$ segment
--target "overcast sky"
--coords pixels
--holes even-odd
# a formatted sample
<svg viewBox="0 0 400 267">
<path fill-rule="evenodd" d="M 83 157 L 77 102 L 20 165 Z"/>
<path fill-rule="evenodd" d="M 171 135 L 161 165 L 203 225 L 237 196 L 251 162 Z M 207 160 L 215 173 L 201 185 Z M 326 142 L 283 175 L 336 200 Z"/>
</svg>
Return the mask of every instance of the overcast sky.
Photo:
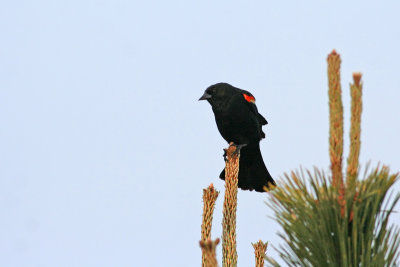
<svg viewBox="0 0 400 267">
<path fill-rule="evenodd" d="M 345 159 L 347 155 L 349 120 L 349 85 L 353 71 L 361 71 L 364 77 L 361 162 L 386 163 L 395 171 L 400 171 L 400 48 L 400 3 L 396 1 L 293 1 L 116 1 L 2 1 L 0 12 L 0 266 L 199 266 L 202 259 L 199 246 L 202 205 L 202 189 L 212 183 L 221 191 L 215 211 L 213 238 L 220 236 L 224 183 L 217 178 L 224 165 L 221 151 L 227 145 L 218 133 L 210 105 L 197 101 L 208 85 L 223 81 L 252 92 L 256 96 L 259 112 L 267 118 L 266 137 L 260 144 L 269 172 L 278 180 L 286 172 L 300 167 L 328 169 L 328 109 L 326 63 L 327 54 L 334 48 L 342 55 L 342 80 L 345 117 Z M 281 241 L 276 234 L 279 229 L 265 203 L 268 194 L 240 191 L 238 197 L 237 237 L 239 266 L 254 266 L 252 243 L 262 239 L 277 247 Z M 277 256 L 271 246 L 267 255 Z M 221 245 L 217 254 L 221 260 Z"/>
</svg>

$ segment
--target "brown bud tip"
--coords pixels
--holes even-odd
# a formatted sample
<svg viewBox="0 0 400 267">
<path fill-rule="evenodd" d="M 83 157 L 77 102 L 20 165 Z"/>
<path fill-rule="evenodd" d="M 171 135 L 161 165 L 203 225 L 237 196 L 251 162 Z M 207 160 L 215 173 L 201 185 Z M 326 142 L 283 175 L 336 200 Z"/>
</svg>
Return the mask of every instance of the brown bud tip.
<svg viewBox="0 0 400 267">
<path fill-rule="evenodd" d="M 334 48 L 330 54 L 329 54 L 327 59 L 330 60 L 336 60 L 338 57 L 340 61 L 340 56 Z"/>
<path fill-rule="evenodd" d="M 213 184 L 212 182 L 209 186 L 209 189 L 213 190 L 214 188 Z"/>
<path fill-rule="evenodd" d="M 204 248 L 209 247 L 207 248 L 212 248 L 213 246 L 217 246 L 219 244 L 220 240 L 218 237 L 215 241 L 213 241 L 209 238 L 205 241 L 199 241 L 200 247 Z"/>
<path fill-rule="evenodd" d="M 360 72 L 354 72 L 353 75 L 353 79 L 356 86 L 359 87 L 360 85 L 360 83 L 362 75 Z"/>
</svg>

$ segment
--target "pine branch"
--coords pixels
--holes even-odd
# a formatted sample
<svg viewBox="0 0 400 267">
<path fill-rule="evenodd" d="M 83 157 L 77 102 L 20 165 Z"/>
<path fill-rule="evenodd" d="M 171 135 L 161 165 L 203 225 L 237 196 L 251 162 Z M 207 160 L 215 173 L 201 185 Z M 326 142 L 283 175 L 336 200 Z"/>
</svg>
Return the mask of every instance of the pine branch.
<svg viewBox="0 0 400 267">
<path fill-rule="evenodd" d="M 400 198 L 400 194 L 391 195 L 390 190 L 395 182 L 399 179 L 399 174 L 390 174 L 388 168 L 379 166 L 367 175 L 367 169 L 365 177 L 359 176 L 360 128 L 362 104 L 361 94 L 362 94 L 361 74 L 357 73 L 353 75 L 354 82 L 351 86 L 352 103 L 350 141 L 350 151 L 346 174 L 347 180 L 344 184 L 342 170 L 343 138 L 343 112 L 340 83 L 340 57 L 334 50 L 328 57 L 330 127 L 329 150 L 330 154 L 332 177 L 327 176 L 316 168 L 313 174 L 308 170 L 306 176 L 302 170 L 285 174 L 285 180 L 272 193 L 272 201 L 269 205 L 274 211 L 278 222 L 285 232 L 279 234 L 285 240 L 285 245 L 280 247 L 279 254 L 288 266 L 399 266 L 400 250 L 400 231 L 398 227 L 389 226 L 389 218 Z M 265 257 L 274 266 L 279 266 L 273 259 Z"/>
<path fill-rule="evenodd" d="M 223 209 L 223 236 L 222 234 L 223 242 L 223 267 L 237 267 L 236 235 L 236 222 L 237 200 L 238 183 L 239 161 L 240 153 L 233 153 L 236 151 L 236 147 L 232 142 L 227 150 L 227 158 L 225 170 L 225 193 Z"/>
<path fill-rule="evenodd" d="M 341 96 L 340 73 L 340 69 L 341 59 L 339 54 L 334 50 L 328 56 L 327 60 L 328 64 L 328 79 L 329 89 L 328 93 L 329 97 L 330 123 L 330 135 L 329 139 L 330 149 L 330 156 L 332 175 L 332 182 L 333 186 L 337 187 L 343 182 L 342 175 L 342 166 L 343 144 L 343 108 Z"/>
<path fill-rule="evenodd" d="M 354 187 L 354 181 L 358 171 L 359 163 L 359 159 L 361 140 L 360 142 L 361 128 L 361 123 L 362 101 L 362 92 L 361 73 L 353 73 L 353 79 L 354 83 L 350 84 L 351 102 L 351 117 L 350 140 L 350 148 L 349 155 L 347 161 L 347 186 Z"/>
<path fill-rule="evenodd" d="M 215 189 L 212 183 L 208 188 L 204 189 L 203 190 L 203 218 L 201 228 L 201 241 L 206 241 L 211 239 L 211 233 L 213 214 L 214 209 L 216 200 L 219 194 L 219 192 L 215 190 Z M 207 266 L 207 258 L 203 249 L 202 251 L 202 266 L 205 267 Z"/>
<path fill-rule="evenodd" d="M 264 265 L 264 264 L 266 253 L 268 242 L 267 243 L 263 243 L 260 239 L 257 243 L 252 244 L 253 247 L 255 252 L 255 266 L 258 267 L 263 267 Z"/>
<path fill-rule="evenodd" d="M 206 264 L 202 266 L 207 267 L 217 267 L 218 265 L 216 255 L 216 246 L 219 244 L 220 240 L 218 237 L 215 241 L 211 241 L 210 239 L 206 241 L 200 241 L 200 247 L 202 248 L 202 252 L 205 257 L 206 261 L 205 260 Z"/>
</svg>

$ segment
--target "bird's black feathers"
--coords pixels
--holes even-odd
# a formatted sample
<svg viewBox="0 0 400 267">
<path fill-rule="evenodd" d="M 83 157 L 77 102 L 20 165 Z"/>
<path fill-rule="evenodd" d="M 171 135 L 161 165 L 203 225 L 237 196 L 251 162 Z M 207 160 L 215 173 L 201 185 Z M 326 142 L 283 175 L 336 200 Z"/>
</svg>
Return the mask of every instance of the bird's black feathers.
<svg viewBox="0 0 400 267">
<path fill-rule="evenodd" d="M 218 83 L 207 88 L 200 100 L 207 100 L 211 105 L 214 113 L 217 126 L 219 131 L 222 136 L 228 143 L 233 142 L 238 145 L 247 144 L 241 149 L 240 154 L 238 185 L 242 190 L 255 190 L 258 192 L 265 192 L 265 187 L 269 188 L 276 185 L 268 171 L 262 157 L 259 145 L 260 140 L 265 138 L 265 134 L 262 130 L 262 126 L 268 123 L 266 119 L 259 113 L 256 105 L 254 96 L 249 92 L 232 86 L 226 83 Z M 225 169 L 220 174 L 220 179 L 225 179 Z"/>
</svg>

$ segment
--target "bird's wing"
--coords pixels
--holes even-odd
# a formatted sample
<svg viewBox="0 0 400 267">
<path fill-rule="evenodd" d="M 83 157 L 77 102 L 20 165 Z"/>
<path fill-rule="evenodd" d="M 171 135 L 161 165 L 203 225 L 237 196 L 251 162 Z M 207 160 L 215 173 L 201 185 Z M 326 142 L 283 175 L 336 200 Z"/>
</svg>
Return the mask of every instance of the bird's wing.
<svg viewBox="0 0 400 267">
<path fill-rule="evenodd" d="M 258 121 L 261 125 L 265 125 L 269 123 L 267 121 L 260 113 L 259 115 L 257 107 L 255 103 L 255 99 L 253 95 L 249 92 L 244 90 L 241 90 L 241 92 L 245 101 L 249 106 L 256 116 Z"/>
<path fill-rule="evenodd" d="M 255 103 L 255 99 L 253 95 L 249 92 L 244 90 L 241 90 L 243 95 L 244 102 L 246 102 L 250 109 L 254 114 L 255 115 L 260 126 L 260 128 L 261 138 L 265 138 L 265 134 L 262 130 L 262 125 L 264 125 L 268 124 L 267 120 L 259 113 L 257 107 Z"/>
</svg>

